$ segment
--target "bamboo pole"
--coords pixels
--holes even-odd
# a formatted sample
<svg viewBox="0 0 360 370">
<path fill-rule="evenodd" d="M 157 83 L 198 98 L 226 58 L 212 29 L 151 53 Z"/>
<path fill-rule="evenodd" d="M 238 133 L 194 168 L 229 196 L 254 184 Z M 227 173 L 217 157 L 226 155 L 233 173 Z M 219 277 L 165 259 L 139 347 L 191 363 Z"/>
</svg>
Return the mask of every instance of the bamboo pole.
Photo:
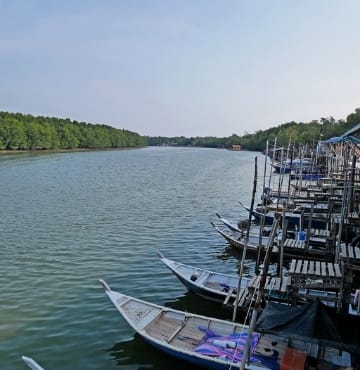
<svg viewBox="0 0 360 370">
<path fill-rule="evenodd" d="M 253 184 L 252 196 L 250 208 L 248 221 L 247 230 L 245 238 L 245 241 L 242 253 L 242 257 L 240 267 L 239 278 L 236 296 L 234 304 L 234 307 L 232 321 L 235 322 L 236 318 L 237 311 L 237 307 L 239 302 L 239 297 L 241 286 L 241 282 L 243 273 L 246 254 L 249 237 L 251 221 L 255 198 L 257 181 L 257 157 L 255 157 L 255 170 Z"/>
<path fill-rule="evenodd" d="M 259 238 L 258 245 L 257 257 L 256 261 L 255 272 L 257 275 L 259 272 L 259 267 L 261 250 L 262 242 L 262 236 L 265 224 L 265 201 L 266 197 L 265 192 L 265 188 L 266 172 L 267 168 L 268 148 L 268 140 L 266 143 L 266 154 L 264 166 L 263 184 L 262 197 L 261 207 L 262 211 L 260 222 Z"/>
<path fill-rule="evenodd" d="M 274 143 L 272 155 L 271 162 L 271 166 L 273 166 L 274 162 L 275 155 L 276 151 L 277 142 L 277 138 L 275 138 Z M 269 179 L 268 183 L 268 187 L 271 188 L 272 171 L 270 171 Z"/>
<path fill-rule="evenodd" d="M 251 321 L 249 327 L 248 335 L 240 366 L 240 370 L 244 370 L 247 362 L 249 361 L 249 355 L 251 343 L 251 337 L 254 331 L 257 318 L 260 307 L 261 301 L 263 297 L 264 293 L 264 289 L 266 281 L 270 258 L 272 252 L 274 240 L 279 223 L 279 218 L 277 213 L 273 225 L 266 253 L 264 260 L 264 264 L 263 273 L 260 280 L 259 289 L 256 299 L 252 314 Z"/>
</svg>

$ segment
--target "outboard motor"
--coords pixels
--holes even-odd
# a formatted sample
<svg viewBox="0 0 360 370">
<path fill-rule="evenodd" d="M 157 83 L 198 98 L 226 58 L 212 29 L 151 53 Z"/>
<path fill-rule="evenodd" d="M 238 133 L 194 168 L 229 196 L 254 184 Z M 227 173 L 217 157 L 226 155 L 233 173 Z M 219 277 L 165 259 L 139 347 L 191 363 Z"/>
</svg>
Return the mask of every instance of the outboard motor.
<svg viewBox="0 0 360 370">
<path fill-rule="evenodd" d="M 241 231 L 245 231 L 247 230 L 249 225 L 249 221 L 247 220 L 239 220 L 238 223 L 238 227 Z"/>
</svg>

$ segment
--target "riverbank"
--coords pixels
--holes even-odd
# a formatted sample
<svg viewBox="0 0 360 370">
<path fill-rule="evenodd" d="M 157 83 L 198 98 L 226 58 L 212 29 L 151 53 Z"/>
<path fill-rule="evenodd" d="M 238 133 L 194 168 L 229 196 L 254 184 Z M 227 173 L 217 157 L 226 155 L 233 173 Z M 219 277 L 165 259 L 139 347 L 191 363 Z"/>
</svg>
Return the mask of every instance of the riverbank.
<svg viewBox="0 0 360 370">
<path fill-rule="evenodd" d="M 146 148 L 142 146 L 140 147 L 134 147 L 112 148 L 84 148 L 62 149 L 35 149 L 17 150 L 19 149 L 13 150 L 0 150 L 0 155 L 5 154 L 25 154 L 56 153 L 78 152 L 85 152 L 89 151 L 93 152 L 100 151 L 107 151 L 126 150 L 135 149 Z"/>
</svg>

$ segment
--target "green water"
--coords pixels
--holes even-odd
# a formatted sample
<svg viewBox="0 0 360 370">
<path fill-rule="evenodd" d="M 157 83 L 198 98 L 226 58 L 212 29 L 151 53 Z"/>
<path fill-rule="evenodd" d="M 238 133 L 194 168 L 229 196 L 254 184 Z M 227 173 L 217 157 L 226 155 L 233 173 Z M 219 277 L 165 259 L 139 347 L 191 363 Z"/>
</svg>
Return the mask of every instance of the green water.
<svg viewBox="0 0 360 370">
<path fill-rule="evenodd" d="M 24 355 L 34 358 L 47 370 L 66 369 L 188 369 L 187 364 L 172 359 L 152 348 L 137 337 L 117 312 L 105 295 L 97 279 L 104 278 L 113 289 L 156 303 L 190 311 L 226 318 L 226 314 L 217 306 L 190 294 L 158 259 L 155 251 L 160 251 L 170 258 L 208 269 L 235 274 L 239 268 L 238 256 L 215 231 L 209 222 L 216 219 L 215 212 L 219 212 L 229 219 L 247 217 L 238 202 L 250 203 L 255 155 L 263 162 L 263 156 L 258 153 L 192 148 L 147 148 L 134 150 L 41 154 L 0 155 L 0 203 L 1 207 L 0 230 L 1 234 L 0 257 L 0 369 L 26 369 L 20 357 Z M 252 262 L 248 260 L 246 271 L 251 274 Z"/>
</svg>

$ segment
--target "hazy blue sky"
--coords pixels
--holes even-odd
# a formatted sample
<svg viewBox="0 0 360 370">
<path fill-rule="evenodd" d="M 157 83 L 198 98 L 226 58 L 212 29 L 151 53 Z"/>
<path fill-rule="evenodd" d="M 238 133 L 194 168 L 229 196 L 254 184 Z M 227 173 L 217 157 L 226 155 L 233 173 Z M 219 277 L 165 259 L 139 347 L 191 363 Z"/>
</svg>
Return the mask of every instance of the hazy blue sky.
<svg viewBox="0 0 360 370">
<path fill-rule="evenodd" d="M 152 136 L 215 136 L 222 137 L 237 134 L 251 133 L 291 121 L 304 122 L 331 116 L 340 120 L 360 106 L 360 0 L 191 0 L 98 0 L 0 0 L 0 110 L 71 119 L 94 123 L 102 123 Z"/>
</svg>

